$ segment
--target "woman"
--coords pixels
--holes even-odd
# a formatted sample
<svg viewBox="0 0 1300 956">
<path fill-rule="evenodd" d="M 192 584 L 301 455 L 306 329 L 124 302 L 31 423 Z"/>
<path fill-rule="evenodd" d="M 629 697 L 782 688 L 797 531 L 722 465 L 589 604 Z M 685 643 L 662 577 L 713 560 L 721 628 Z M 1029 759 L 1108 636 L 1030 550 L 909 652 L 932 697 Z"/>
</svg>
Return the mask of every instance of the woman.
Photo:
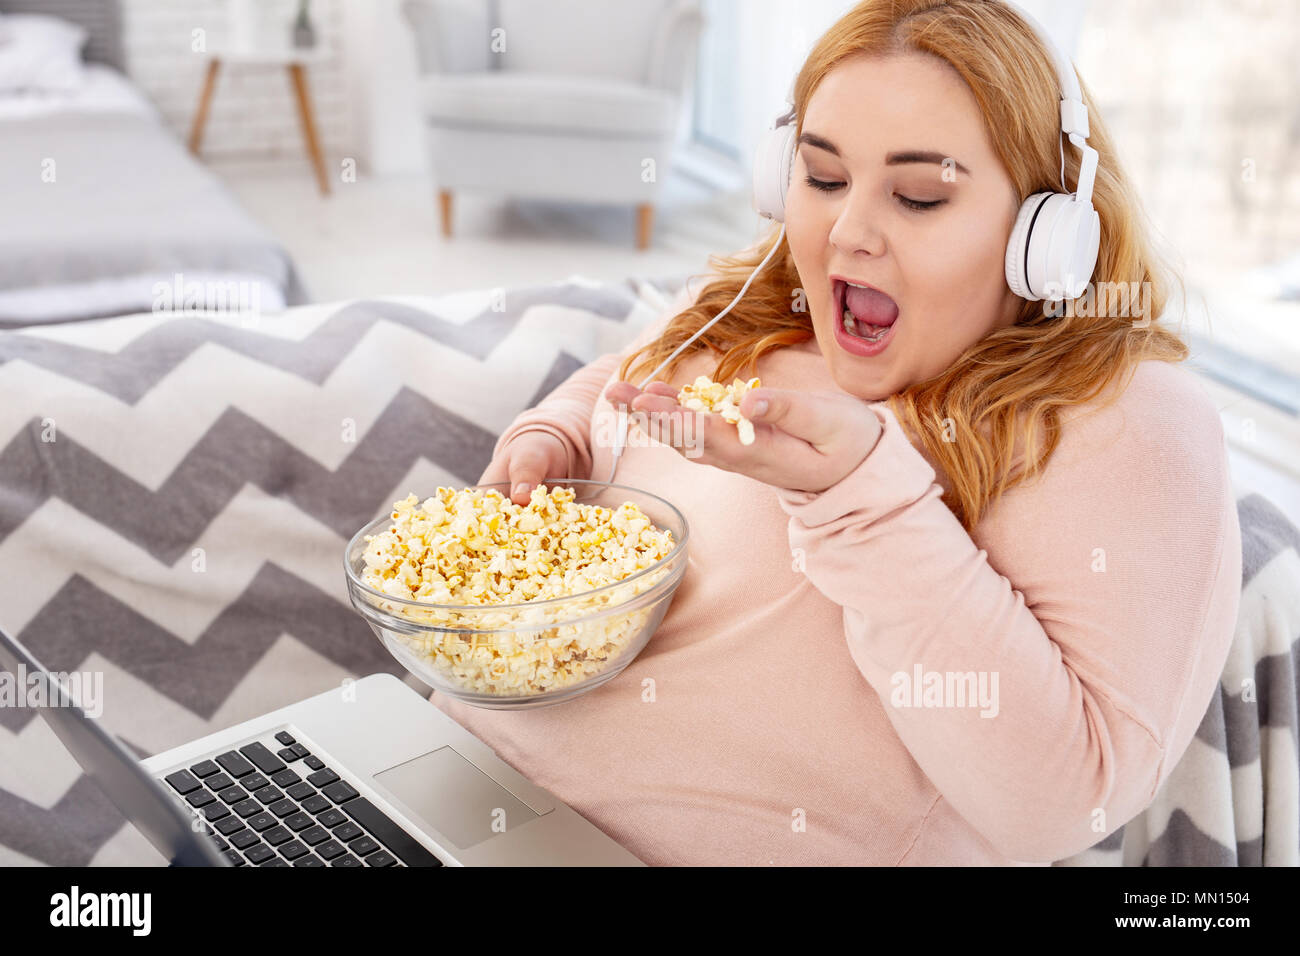
<svg viewBox="0 0 1300 956">
<path fill-rule="evenodd" d="M 664 495 L 685 513 L 692 529 L 690 565 L 668 614 L 646 649 L 617 679 L 565 705 L 521 712 L 480 711 L 435 694 L 432 699 L 524 774 L 561 797 L 649 864 L 1042 864 L 1086 850 L 1141 811 L 1187 747 L 1218 681 L 1235 625 L 1240 579 L 1240 538 L 1218 411 L 1182 361 L 1186 346 L 1154 320 L 1098 312 L 1083 299 L 1053 310 L 1013 295 L 1004 276 L 1004 250 L 1022 199 L 1061 184 L 1058 73 L 1040 40 L 1013 10 L 993 0 L 867 0 L 848 13 L 815 45 L 794 86 L 799 143 L 786 202 L 787 237 L 737 306 L 682 354 L 644 393 L 632 386 L 724 307 L 778 238 L 718 263 L 717 275 L 624 350 L 584 367 L 503 433 L 482 482 L 511 480 L 519 503 L 536 482 L 608 475 L 608 419 L 617 405 L 644 412 L 660 442 L 630 440 L 617 481 Z M 1093 282 L 1139 282 L 1158 317 L 1166 291 L 1139 224 L 1139 207 L 1096 110 L 1090 108 L 1101 240 Z M 757 429 L 749 446 L 717 415 L 703 417 L 700 435 L 664 428 L 678 389 L 702 373 L 722 382 L 757 374 L 763 383 L 740 404 Z M 893 320 L 883 350 L 862 345 L 870 327 Z M 1079 153 L 1067 145 L 1064 176 L 1073 189 Z M 842 281 L 872 288 L 841 298 Z"/>
</svg>

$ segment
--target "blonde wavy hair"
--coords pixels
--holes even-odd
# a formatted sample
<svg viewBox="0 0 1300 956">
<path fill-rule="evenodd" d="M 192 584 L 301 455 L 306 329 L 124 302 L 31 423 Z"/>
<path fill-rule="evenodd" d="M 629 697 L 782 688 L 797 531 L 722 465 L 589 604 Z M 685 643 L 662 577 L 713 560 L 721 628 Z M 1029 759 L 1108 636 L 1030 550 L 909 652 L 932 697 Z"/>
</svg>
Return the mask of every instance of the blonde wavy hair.
<svg viewBox="0 0 1300 956">
<path fill-rule="evenodd" d="M 1138 362 L 1149 359 L 1180 363 L 1190 355 L 1182 336 L 1160 325 L 1171 282 L 1182 280 L 1158 261 L 1147 234 L 1142 209 L 1086 86 L 1079 80 L 1090 119 L 1089 143 L 1100 154 L 1092 202 L 1100 217 L 1099 256 L 1092 279 L 1095 289 L 1106 283 L 1146 283 L 1149 294 L 1148 322 L 1137 324 L 1130 315 L 1096 314 L 1102 297 L 1089 290 L 1079 299 L 1048 311 L 1041 302 L 1023 301 L 1015 324 L 991 332 L 960 355 L 944 373 L 890 396 L 886 401 L 914 446 L 922 447 L 952 483 L 942 499 L 969 533 L 1000 494 L 1040 472 L 1059 443 L 1061 409 L 1093 401 L 1113 383 L 1123 381 L 1110 400 L 1121 394 Z M 814 45 L 795 82 L 796 135 L 801 131 L 806 108 L 819 83 L 843 59 L 857 54 L 886 55 L 911 51 L 933 54 L 950 64 L 972 89 L 996 152 L 1022 200 L 1037 191 L 1060 190 L 1059 84 L 1054 62 L 1034 32 L 1013 9 L 996 0 L 864 0 L 835 23 Z M 706 349 L 716 354 L 715 381 L 756 376 L 756 363 L 764 353 L 814 338 L 810 317 L 792 307 L 800 280 L 784 237 L 780 247 L 735 308 L 666 367 L 661 377 L 669 381 L 682 360 Z M 756 247 L 731 256 L 709 256 L 710 271 L 717 274 L 690 306 L 669 321 L 661 335 L 622 360 L 619 378 L 643 377 L 728 304 L 776 241 L 779 231 L 777 225 Z M 1065 143 L 1065 180 L 1073 190 L 1079 168 L 1079 150 Z M 1043 449 L 1024 467 L 1016 467 L 1019 449 Z"/>
</svg>

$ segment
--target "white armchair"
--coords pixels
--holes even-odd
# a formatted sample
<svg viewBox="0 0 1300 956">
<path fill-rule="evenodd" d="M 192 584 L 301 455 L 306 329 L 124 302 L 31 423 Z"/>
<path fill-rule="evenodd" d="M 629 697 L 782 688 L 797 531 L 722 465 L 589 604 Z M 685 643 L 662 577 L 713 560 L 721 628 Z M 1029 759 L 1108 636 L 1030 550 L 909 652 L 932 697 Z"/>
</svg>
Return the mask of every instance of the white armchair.
<svg viewBox="0 0 1300 956">
<path fill-rule="evenodd" d="M 437 185 L 443 236 L 452 236 L 452 196 L 459 190 L 475 190 L 525 198 L 636 205 L 639 249 L 649 246 L 655 200 L 668 173 L 689 100 L 703 16 L 695 0 L 408 0 L 402 10 L 415 35 L 420 73 L 419 97 Z"/>
</svg>

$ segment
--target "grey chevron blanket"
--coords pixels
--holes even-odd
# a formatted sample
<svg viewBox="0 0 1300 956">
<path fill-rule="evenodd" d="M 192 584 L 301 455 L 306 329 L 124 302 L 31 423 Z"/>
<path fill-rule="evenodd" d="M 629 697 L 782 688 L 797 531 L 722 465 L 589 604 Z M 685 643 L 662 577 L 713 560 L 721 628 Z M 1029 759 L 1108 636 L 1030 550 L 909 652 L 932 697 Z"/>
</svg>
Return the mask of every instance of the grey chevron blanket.
<svg viewBox="0 0 1300 956">
<path fill-rule="evenodd" d="M 380 670 L 403 673 L 348 605 L 340 564 L 346 538 L 411 488 L 472 483 L 482 473 L 499 431 L 583 364 L 623 345 L 667 308 L 682 279 L 597 284 L 577 279 L 535 288 L 294 308 L 247 328 L 241 315 L 150 314 L 0 332 L 0 622 L 53 670 L 103 674 L 103 724 L 142 757 L 323 691 L 344 679 Z M 1295 863 L 1297 854 L 1296 639 L 1300 631 L 1300 536 L 1265 499 L 1244 493 L 1238 502 L 1245 550 L 1241 622 L 1222 687 L 1192 746 L 1152 806 L 1104 843 L 1061 864 Z M 162 864 L 157 852 L 121 817 L 30 710 L 0 707 L 0 865 Z"/>
</svg>

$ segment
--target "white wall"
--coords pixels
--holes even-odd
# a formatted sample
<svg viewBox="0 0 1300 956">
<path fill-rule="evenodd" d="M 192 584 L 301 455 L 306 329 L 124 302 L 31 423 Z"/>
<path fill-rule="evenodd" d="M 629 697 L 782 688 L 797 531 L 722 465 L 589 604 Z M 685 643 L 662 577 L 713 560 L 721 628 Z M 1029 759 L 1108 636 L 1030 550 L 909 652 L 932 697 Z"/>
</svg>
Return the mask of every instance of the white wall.
<svg viewBox="0 0 1300 956">
<path fill-rule="evenodd" d="M 342 0 L 344 29 L 348 51 L 346 82 L 351 106 L 357 153 L 364 169 L 376 175 L 416 173 L 427 169 L 427 155 L 419 115 L 417 83 L 418 79 L 414 40 L 400 12 L 401 0 Z"/>
</svg>

